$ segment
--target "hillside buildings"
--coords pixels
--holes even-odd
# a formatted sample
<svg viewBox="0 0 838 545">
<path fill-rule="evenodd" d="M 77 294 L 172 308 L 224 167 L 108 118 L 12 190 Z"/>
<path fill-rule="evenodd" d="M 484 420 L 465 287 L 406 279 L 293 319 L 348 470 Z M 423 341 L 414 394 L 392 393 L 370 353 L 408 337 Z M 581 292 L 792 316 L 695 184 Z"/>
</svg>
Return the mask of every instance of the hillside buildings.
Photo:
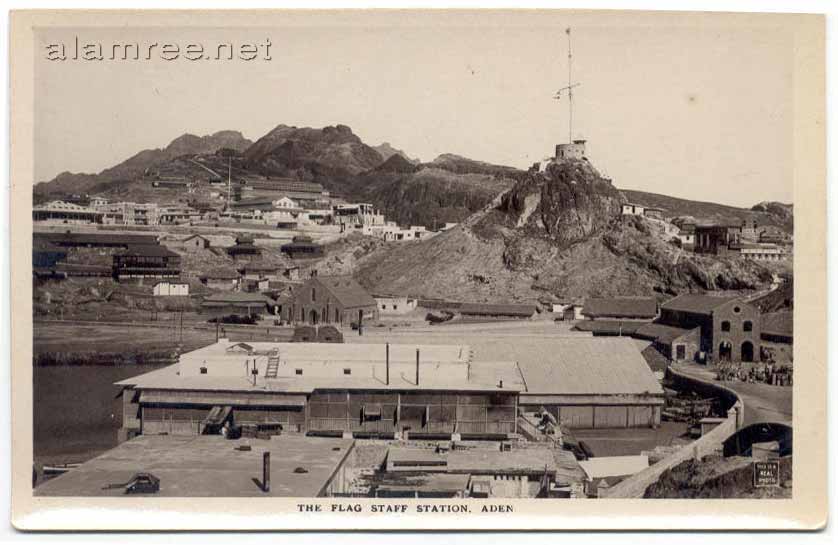
<svg viewBox="0 0 838 545">
<path fill-rule="evenodd" d="M 102 223 L 103 219 L 103 213 L 92 208 L 82 206 L 75 204 L 62 201 L 54 201 L 33 207 L 32 214 L 32 218 L 34 222 L 51 224 L 61 224 L 82 225 L 87 224 Z"/>
</svg>

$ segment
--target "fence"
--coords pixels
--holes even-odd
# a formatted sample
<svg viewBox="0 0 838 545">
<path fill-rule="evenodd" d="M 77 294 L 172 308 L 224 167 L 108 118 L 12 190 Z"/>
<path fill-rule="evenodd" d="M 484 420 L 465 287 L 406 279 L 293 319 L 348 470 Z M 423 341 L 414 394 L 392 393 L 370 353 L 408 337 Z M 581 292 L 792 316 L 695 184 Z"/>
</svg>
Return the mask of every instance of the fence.
<svg viewBox="0 0 838 545">
<path fill-rule="evenodd" d="M 670 367 L 667 372 L 675 384 L 704 394 L 711 393 L 722 398 L 728 407 L 726 419 L 710 432 L 642 471 L 627 478 L 609 489 L 603 491 L 601 497 L 610 498 L 642 498 L 647 488 L 659 479 L 664 472 L 687 460 L 698 459 L 722 450 L 724 441 L 741 427 L 744 420 L 744 406 L 738 395 L 728 388 L 683 374 Z"/>
</svg>

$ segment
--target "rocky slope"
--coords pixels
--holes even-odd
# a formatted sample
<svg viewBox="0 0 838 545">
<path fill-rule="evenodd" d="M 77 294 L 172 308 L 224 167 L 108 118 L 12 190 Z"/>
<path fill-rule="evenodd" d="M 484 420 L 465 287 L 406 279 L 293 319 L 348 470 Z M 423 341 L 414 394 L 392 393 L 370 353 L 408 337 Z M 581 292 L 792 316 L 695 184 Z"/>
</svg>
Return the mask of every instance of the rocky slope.
<svg viewBox="0 0 838 545">
<path fill-rule="evenodd" d="M 432 229 L 443 225 L 447 222 L 460 222 L 492 201 L 497 195 L 510 188 L 516 182 L 511 174 L 518 171 L 510 170 L 511 175 L 486 173 L 484 168 L 479 172 L 470 172 L 464 167 L 458 173 L 442 168 L 436 162 L 414 166 L 395 154 L 378 167 L 358 177 L 354 191 L 363 200 L 374 203 L 390 219 L 405 225 L 424 225 Z"/>
<path fill-rule="evenodd" d="M 105 193 L 118 190 L 120 184 L 130 183 L 145 176 L 158 173 L 172 175 L 184 175 L 183 169 L 173 168 L 172 164 L 194 156 L 211 155 L 222 149 L 242 151 L 251 145 L 251 141 L 247 139 L 238 131 L 227 130 L 200 137 L 187 133 L 173 140 L 164 148 L 142 150 L 126 160 L 97 174 L 76 174 L 65 172 L 50 181 L 37 184 L 34 189 L 34 195 L 36 202 L 52 198 L 60 198 L 69 194 L 80 194 L 96 192 Z M 190 165 L 189 169 L 196 168 L 196 165 Z"/>
<path fill-rule="evenodd" d="M 762 202 L 749 209 L 736 207 L 710 202 L 705 202 L 678 198 L 664 195 L 632 190 L 621 190 L 622 194 L 632 203 L 661 208 L 666 211 L 666 215 L 673 217 L 682 216 L 706 220 L 739 219 L 756 219 L 759 226 L 774 226 L 780 228 L 789 233 L 793 232 L 793 209 L 792 205 L 770 202 Z"/>
<path fill-rule="evenodd" d="M 548 169 L 546 173 L 530 173 L 484 209 L 472 215 L 456 228 L 427 240 L 408 244 L 395 244 L 375 249 L 359 260 L 356 274 L 371 290 L 474 301 L 531 301 L 555 298 L 578 298 L 591 296 L 667 294 L 709 290 L 747 290 L 764 287 L 771 279 L 770 271 L 752 262 L 687 254 L 669 242 L 659 225 L 642 218 L 621 219 L 619 211 L 625 197 L 585 161 L 565 161 Z"/>
</svg>

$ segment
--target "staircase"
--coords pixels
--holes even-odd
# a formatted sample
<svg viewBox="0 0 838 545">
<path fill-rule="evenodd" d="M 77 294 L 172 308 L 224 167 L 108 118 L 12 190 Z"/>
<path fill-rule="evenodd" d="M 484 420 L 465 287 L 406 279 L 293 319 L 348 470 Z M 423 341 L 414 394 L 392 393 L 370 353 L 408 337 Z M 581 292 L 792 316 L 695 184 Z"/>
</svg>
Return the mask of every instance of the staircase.
<svg viewBox="0 0 838 545">
<path fill-rule="evenodd" d="M 265 373 L 265 378 L 277 378 L 280 361 L 278 354 L 269 356 L 267 365 Z"/>
</svg>

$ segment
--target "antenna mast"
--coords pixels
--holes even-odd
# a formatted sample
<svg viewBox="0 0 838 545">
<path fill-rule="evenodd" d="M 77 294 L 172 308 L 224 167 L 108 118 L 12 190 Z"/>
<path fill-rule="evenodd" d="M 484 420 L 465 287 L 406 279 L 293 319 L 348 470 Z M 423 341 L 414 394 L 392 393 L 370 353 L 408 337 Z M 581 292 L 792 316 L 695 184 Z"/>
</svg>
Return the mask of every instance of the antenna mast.
<svg viewBox="0 0 838 545">
<path fill-rule="evenodd" d="M 559 89 L 554 97 L 557 101 L 561 98 L 562 92 L 566 91 L 568 96 L 569 104 L 568 131 L 568 143 L 573 143 L 573 138 L 572 128 L 573 124 L 573 107 L 572 103 L 573 95 L 573 88 L 579 86 L 579 83 L 574 83 L 572 79 L 572 58 L 571 35 L 571 30 L 569 26 L 565 31 L 568 39 L 568 81 L 567 86 Z"/>
<path fill-rule="evenodd" d="M 571 38 L 571 30 L 569 26 L 566 31 L 568 42 L 568 87 L 569 109 L 569 114 L 568 143 L 572 143 L 573 108 L 572 101 L 573 97 L 572 84 L 572 61 Z"/>
</svg>

